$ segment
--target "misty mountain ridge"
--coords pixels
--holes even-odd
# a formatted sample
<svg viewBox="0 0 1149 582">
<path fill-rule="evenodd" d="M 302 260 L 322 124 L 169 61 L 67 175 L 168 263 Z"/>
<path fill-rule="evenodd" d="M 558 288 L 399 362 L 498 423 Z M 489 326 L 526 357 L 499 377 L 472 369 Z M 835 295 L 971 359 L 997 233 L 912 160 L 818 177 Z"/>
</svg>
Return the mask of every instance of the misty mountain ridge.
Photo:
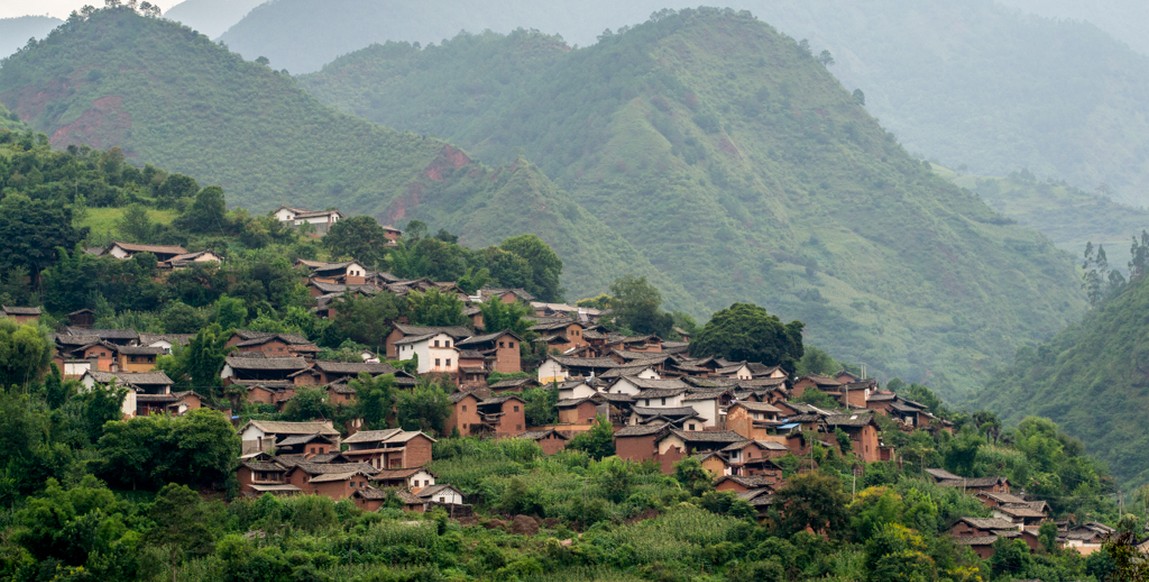
<svg viewBox="0 0 1149 582">
<path fill-rule="evenodd" d="M 267 0 L 184 0 L 163 13 L 165 18 L 181 23 L 211 38 L 217 38 L 232 26 L 238 22 L 253 9 Z"/>
<path fill-rule="evenodd" d="M 50 31 L 63 22 L 55 18 L 44 16 L 25 16 L 14 18 L 0 18 L 0 59 L 10 55 L 26 45 L 30 38 L 40 39 L 46 36 Z"/>
<path fill-rule="evenodd" d="M 808 51 L 744 12 L 707 10 L 670 13 L 576 51 L 557 38 L 539 33 L 463 35 L 431 48 L 391 42 L 342 57 L 319 73 L 299 79 L 310 91 L 344 110 L 390 126 L 444 137 L 497 164 L 525 154 L 558 184 L 712 308 L 736 300 L 753 300 L 787 317 L 807 321 L 813 343 L 887 373 L 929 378 L 946 389 L 972 385 L 993 359 L 987 344 L 1007 354 L 1022 336 L 1039 337 L 1070 321 L 1081 305 L 1069 261 L 1035 234 L 1009 225 L 972 195 L 943 181 L 905 153 Z M 1040 310 L 1033 301 L 1052 301 Z M 1018 268 L 1026 276 L 1006 276 Z"/>
</svg>

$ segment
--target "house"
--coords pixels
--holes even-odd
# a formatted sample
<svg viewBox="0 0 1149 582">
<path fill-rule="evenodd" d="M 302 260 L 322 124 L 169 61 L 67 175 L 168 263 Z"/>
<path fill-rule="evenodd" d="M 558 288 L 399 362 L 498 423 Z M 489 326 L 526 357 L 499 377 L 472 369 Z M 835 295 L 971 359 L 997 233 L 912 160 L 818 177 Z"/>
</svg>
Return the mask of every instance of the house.
<svg viewBox="0 0 1149 582">
<path fill-rule="evenodd" d="M 484 335 L 471 337 L 458 341 L 455 345 L 461 350 L 474 350 L 482 354 L 490 363 L 486 369 L 496 372 L 507 374 L 521 373 L 521 349 L 522 339 L 512 331 L 504 331 Z"/>
<path fill-rule="evenodd" d="M 149 372 L 155 369 L 158 356 L 166 354 L 164 348 L 143 346 L 115 346 L 116 370 L 123 372 L 136 373 Z"/>
<path fill-rule="evenodd" d="M 316 233 L 322 235 L 327 233 L 333 225 L 344 218 L 341 212 L 337 210 L 330 210 L 314 211 L 285 206 L 281 207 L 273 212 L 273 216 L 281 222 L 296 226 L 308 225 L 314 229 Z"/>
<path fill-rule="evenodd" d="M 288 482 L 287 476 L 288 468 L 276 462 L 269 455 L 261 454 L 243 459 L 237 471 L 237 477 L 240 494 L 247 496 L 257 496 L 265 494 L 282 495 L 297 494 L 303 492 L 300 488 Z"/>
<path fill-rule="evenodd" d="M 700 430 L 707 420 L 699 416 L 693 407 L 688 406 L 674 407 L 648 407 L 632 404 L 629 409 L 629 413 L 625 424 L 633 426 L 643 424 L 664 423 L 689 430 Z"/>
<path fill-rule="evenodd" d="M 784 423 L 779 420 L 783 410 L 769 403 L 741 401 L 731 404 L 726 412 L 725 423 L 725 429 L 733 431 L 748 439 L 755 440 L 770 440 L 773 432 Z"/>
<path fill-rule="evenodd" d="M 275 451 L 277 455 L 298 455 L 308 460 L 320 455 L 326 455 L 333 452 L 339 452 L 339 435 L 317 433 L 292 435 L 278 439 L 275 443 Z"/>
<path fill-rule="evenodd" d="M 719 478 L 715 483 L 715 489 L 718 491 L 729 491 L 741 494 L 753 491 L 774 491 L 781 483 L 780 479 L 768 476 L 750 476 L 728 475 Z"/>
<path fill-rule="evenodd" d="M 593 396 L 579 398 L 558 400 L 557 404 L 559 424 L 588 424 L 593 423 L 600 412 L 600 402 Z"/>
<path fill-rule="evenodd" d="M 301 357 L 257 357 L 253 354 L 227 356 L 220 376 L 226 384 L 233 384 L 240 380 L 271 381 L 292 381 L 292 375 L 309 367 L 306 361 Z"/>
<path fill-rule="evenodd" d="M 445 332 L 434 332 L 426 335 L 408 337 L 396 342 L 395 346 L 398 353 L 397 360 L 404 360 L 417 359 L 417 374 L 447 374 L 454 375 L 458 372 L 459 360 L 459 350 L 454 346 L 455 338 Z"/>
<path fill-rule="evenodd" d="M 289 469 L 287 474 L 288 482 L 297 487 L 304 493 L 322 495 L 334 500 L 349 499 L 355 491 L 369 487 L 369 479 L 377 473 L 378 469 L 363 463 L 324 463 L 300 462 Z"/>
<path fill-rule="evenodd" d="M 741 436 L 730 431 L 692 431 L 673 428 L 655 441 L 657 459 L 663 472 L 667 474 L 673 473 L 675 464 L 685 458 L 698 453 L 713 452 L 719 451 L 734 443 L 744 440 Z"/>
<path fill-rule="evenodd" d="M 1032 550 L 1038 547 L 1036 536 L 1031 535 L 1025 536 L 1023 529 L 1007 520 L 1003 520 L 992 518 L 982 518 L 962 517 L 950 528 L 949 532 L 956 544 L 969 547 L 982 559 L 991 558 L 994 552 L 994 543 L 1001 538 L 1013 539 L 1018 538 L 1026 542 Z"/>
<path fill-rule="evenodd" d="M 238 354 L 260 354 L 270 357 L 287 357 L 298 356 L 308 358 L 313 357 L 318 354 L 319 348 L 306 338 L 298 335 L 244 330 L 237 330 L 228 341 L 226 345 L 231 348 Z"/>
<path fill-rule="evenodd" d="M 605 391 L 615 394 L 628 394 L 641 399 L 645 398 L 642 394 L 647 391 L 664 390 L 675 391 L 680 390 L 684 392 L 691 387 L 682 380 L 677 378 L 667 379 L 645 377 L 641 376 L 625 376 L 613 382 Z"/>
<path fill-rule="evenodd" d="M 339 432 L 334 429 L 330 421 L 319 421 L 299 422 L 250 420 L 238 430 L 241 438 L 243 453 L 249 453 L 263 451 L 272 451 L 280 440 L 293 436 L 306 436 L 316 434 L 332 437 L 338 441 L 334 445 L 338 447 Z"/>
<path fill-rule="evenodd" d="M 385 341 L 387 359 L 402 359 L 398 347 L 398 342 L 415 337 L 423 337 L 442 333 L 450 337 L 453 342 L 473 336 L 473 332 L 468 328 L 459 326 L 439 327 L 416 326 L 396 322 L 392 326 L 392 330 L 388 335 Z"/>
<path fill-rule="evenodd" d="M 432 449 L 435 439 L 419 431 L 405 431 L 401 429 L 378 430 L 360 431 L 342 441 L 349 447 L 343 453 L 347 458 L 368 464 L 378 469 L 404 469 L 424 466 L 432 461 Z"/>
<path fill-rule="evenodd" d="M 87 392 L 93 390 L 96 386 L 119 387 L 127 388 L 127 393 L 122 403 L 122 411 L 125 417 L 132 417 L 136 415 L 138 407 L 137 394 L 158 395 L 170 395 L 173 382 L 164 372 L 132 373 L 114 372 L 88 371 L 80 379 L 81 384 Z"/>
<path fill-rule="evenodd" d="M 558 393 L 557 395 L 559 400 L 569 400 L 587 398 L 598 394 L 598 391 L 588 383 L 582 380 L 574 380 L 562 384 L 557 387 Z"/>
<path fill-rule="evenodd" d="M 397 371 L 393 366 L 383 363 L 348 362 L 320 361 L 316 360 L 310 367 L 295 373 L 292 378 L 296 385 L 326 385 L 355 379 L 361 374 L 367 374 L 373 377 L 388 374 L 393 374 Z"/>
<path fill-rule="evenodd" d="M 590 377 L 620 367 L 617 362 L 609 358 L 583 358 L 552 355 L 539 366 L 537 379 L 540 384 L 561 383 L 575 377 Z"/>
<path fill-rule="evenodd" d="M 372 483 L 377 487 L 386 489 L 393 488 L 403 489 L 413 492 L 417 492 L 423 488 L 435 485 L 435 475 L 420 467 L 400 469 L 382 469 L 371 478 Z"/>
<path fill-rule="evenodd" d="M 540 387 L 539 383 L 534 379 L 527 376 L 522 378 L 512 378 L 493 383 L 488 386 L 489 390 L 494 393 L 509 392 L 514 392 L 521 393 L 527 389 Z"/>
<path fill-rule="evenodd" d="M 210 250 L 181 254 L 159 262 L 158 267 L 162 269 L 181 269 L 196 265 L 201 265 L 218 264 L 222 263 L 223 258 Z"/>
<path fill-rule="evenodd" d="M 564 449 L 571 438 L 560 432 L 553 429 L 547 429 L 545 430 L 529 431 L 519 434 L 518 438 L 534 441 L 538 444 L 545 454 L 552 455 Z"/>
<path fill-rule="evenodd" d="M 42 313 L 40 307 L 31 307 L 9 306 L 0 306 L 0 316 L 11 320 L 20 325 L 37 323 Z"/>
<path fill-rule="evenodd" d="M 539 335 L 538 341 L 546 344 L 548 351 L 554 351 L 560 353 L 565 353 L 571 350 L 584 347 L 589 345 L 583 335 L 585 328 L 583 324 L 563 318 L 555 320 L 543 320 L 530 328 Z"/>
<path fill-rule="evenodd" d="M 164 354 L 172 354 L 173 350 L 176 346 L 188 346 L 194 337 L 192 334 L 149 334 L 141 333 L 138 340 L 139 345 L 149 347 L 160 348 Z"/>
<path fill-rule="evenodd" d="M 665 422 L 651 422 L 653 423 L 630 426 L 615 431 L 614 436 L 616 455 L 625 460 L 640 462 L 658 459 L 658 452 L 657 441 L 671 431 L 672 425 Z"/>
<path fill-rule="evenodd" d="M 88 308 L 84 308 L 67 314 L 68 325 L 73 328 L 89 328 L 93 326 L 95 322 L 95 314 L 94 310 Z"/>
<path fill-rule="evenodd" d="M 489 434 L 499 437 L 510 437 L 521 433 L 526 429 L 525 410 L 525 403 L 519 396 L 512 394 L 507 394 L 482 400 L 476 404 L 479 421 L 478 425 L 472 424 L 469 433 L 460 432 L 460 434 Z"/>
<path fill-rule="evenodd" d="M 683 405 L 692 407 L 698 413 L 699 417 L 705 419 L 702 425 L 703 428 L 718 428 L 723 426 L 727 409 L 733 401 L 733 391 L 729 389 L 720 389 L 714 390 L 694 390 L 687 393 L 682 399 Z M 642 393 L 637 397 L 642 398 Z"/>
<path fill-rule="evenodd" d="M 1088 522 L 1071 529 L 1067 529 L 1060 534 L 1059 539 L 1063 540 L 1062 547 L 1073 550 L 1083 556 L 1087 556 L 1101 549 L 1103 543 L 1117 530 L 1106 525 L 1094 522 Z"/>
<path fill-rule="evenodd" d="M 718 478 L 723 476 L 732 474 L 734 470 L 730 461 L 720 453 L 712 451 L 694 455 L 704 469 L 711 473 L 714 478 Z"/>
<path fill-rule="evenodd" d="M 535 298 L 532 294 L 521 288 L 512 288 L 508 289 L 498 288 L 483 288 L 478 290 L 479 301 L 484 303 L 492 300 L 496 300 L 507 304 L 522 303 L 530 304 Z"/>
<path fill-rule="evenodd" d="M 296 259 L 296 265 L 305 267 L 310 271 L 309 281 L 350 286 L 362 286 L 366 284 L 368 273 L 367 269 L 361 264 L 355 261 L 349 261 L 333 263 L 300 259 Z"/>
<path fill-rule="evenodd" d="M 464 500 L 463 494 L 456 488 L 450 485 L 444 484 L 437 484 L 424 488 L 413 495 L 422 500 L 428 505 L 464 505 Z"/>
<path fill-rule="evenodd" d="M 158 262 L 162 262 L 169 261 L 175 257 L 188 254 L 187 250 L 180 246 L 168 245 L 154 245 L 127 243 L 117 241 L 112 243 L 100 254 L 123 260 L 127 260 L 140 253 L 150 253 L 155 256 Z"/>
<path fill-rule="evenodd" d="M 801 397 L 807 389 L 817 389 L 835 395 L 839 394 L 841 389 L 842 383 L 833 378 L 819 375 L 808 375 L 802 377 L 795 381 L 791 390 L 791 396 L 796 399 Z"/>
<path fill-rule="evenodd" d="M 826 416 L 822 422 L 822 431 L 828 433 L 834 433 L 838 430 L 844 431 L 850 438 L 852 452 L 865 463 L 881 461 L 881 445 L 879 437 L 879 429 L 871 412 L 852 414 L 834 414 Z"/>
<path fill-rule="evenodd" d="M 160 394 L 135 393 L 136 405 L 135 416 L 144 416 L 152 414 L 170 414 L 176 416 L 181 416 L 191 411 L 203 407 L 202 399 L 198 394 L 192 391 L 184 391 L 172 393 Z"/>
</svg>

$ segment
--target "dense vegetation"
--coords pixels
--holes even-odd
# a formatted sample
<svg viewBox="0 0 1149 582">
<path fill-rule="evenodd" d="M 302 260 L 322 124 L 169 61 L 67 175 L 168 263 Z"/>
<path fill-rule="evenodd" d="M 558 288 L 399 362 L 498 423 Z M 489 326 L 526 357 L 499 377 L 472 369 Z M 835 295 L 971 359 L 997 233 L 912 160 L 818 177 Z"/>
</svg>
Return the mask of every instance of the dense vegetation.
<svg viewBox="0 0 1149 582">
<path fill-rule="evenodd" d="M 882 372 L 920 378 L 924 370 L 946 392 L 971 387 L 994 360 L 1024 338 L 1051 334 L 1073 318 L 1081 307 L 1068 263 L 1037 236 L 1011 226 L 972 196 L 935 177 L 927 166 L 910 158 L 803 47 L 743 13 L 704 10 L 660 15 L 644 25 L 604 38 L 592 47 L 571 51 L 557 39 L 536 33 L 466 35 L 427 49 L 392 42 L 349 55 L 302 81 L 319 96 L 378 122 L 447 137 L 490 159 L 508 160 L 524 151 L 587 209 L 591 209 L 714 310 L 747 298 L 777 313 L 804 321 L 812 341 L 853 361 L 863 361 Z"/>
<path fill-rule="evenodd" d="M 1037 414 L 1054 419 L 1084 442 L 1089 451 L 1111 466 L 1114 473 L 1127 485 L 1141 485 L 1149 475 L 1149 438 L 1144 429 L 1144 411 L 1149 404 L 1149 331 L 1144 322 L 1149 308 L 1149 280 L 1143 276 L 1134 280 L 1116 296 L 1089 313 L 1082 322 L 1069 328 L 1047 343 L 1021 350 L 1016 361 L 975 397 L 979 404 L 1003 411 L 1004 420 L 1015 421 L 1025 414 Z M 1121 266 L 1118 258 L 1124 254 L 1110 248 L 1113 266 Z"/>
<path fill-rule="evenodd" d="M 564 256 L 567 289 L 573 294 L 594 294 L 623 273 L 646 274 L 677 305 L 700 313 L 700 304 L 594 216 L 573 202 L 530 163 L 521 161 L 496 170 L 468 160 L 466 155 L 436 140 L 385 129 L 333 112 L 296 88 L 291 78 L 254 63 L 247 63 L 200 35 L 171 22 L 141 17 L 127 9 L 101 10 L 70 22 L 44 41 L 10 58 L 0 70 L 0 100 L 10 104 L 30 126 L 52 135 L 56 146 L 78 143 L 99 147 L 121 147 L 133 160 L 151 162 L 224 187 L 231 202 L 261 213 L 282 204 L 314 209 L 336 205 L 344 211 L 371 214 L 389 223 L 419 219 L 459 234 L 467 245 L 485 246 L 525 232 L 538 232 Z"/>
</svg>

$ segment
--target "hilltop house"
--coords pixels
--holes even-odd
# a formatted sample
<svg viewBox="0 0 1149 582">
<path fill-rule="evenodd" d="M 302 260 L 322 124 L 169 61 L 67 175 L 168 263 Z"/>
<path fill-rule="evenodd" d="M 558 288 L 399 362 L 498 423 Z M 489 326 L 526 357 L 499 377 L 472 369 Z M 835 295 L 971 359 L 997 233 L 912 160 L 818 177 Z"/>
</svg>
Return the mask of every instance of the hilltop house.
<svg viewBox="0 0 1149 582">
<path fill-rule="evenodd" d="M 344 215 L 339 210 L 330 210 L 314 211 L 285 206 L 281 207 L 272 213 L 274 217 L 281 222 L 297 226 L 310 225 L 318 235 L 326 234 L 334 224 L 343 219 Z"/>
</svg>

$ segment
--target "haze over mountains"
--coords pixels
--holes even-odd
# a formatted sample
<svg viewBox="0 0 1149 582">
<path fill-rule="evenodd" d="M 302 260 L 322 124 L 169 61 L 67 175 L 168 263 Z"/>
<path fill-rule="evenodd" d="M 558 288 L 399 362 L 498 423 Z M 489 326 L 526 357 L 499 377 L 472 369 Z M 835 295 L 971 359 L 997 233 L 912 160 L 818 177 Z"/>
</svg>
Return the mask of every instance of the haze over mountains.
<svg viewBox="0 0 1149 582">
<path fill-rule="evenodd" d="M 939 179 L 903 151 L 813 57 L 766 25 L 730 12 L 671 14 L 578 52 L 543 34 L 466 38 L 434 52 L 398 46 L 381 66 L 402 69 L 369 98 L 407 120 L 399 128 L 451 136 L 472 156 L 503 168 L 484 167 L 437 140 L 391 131 L 333 113 L 297 89 L 293 79 L 228 54 L 215 43 L 169 23 L 116 10 L 68 27 L 0 68 L 0 99 L 56 143 L 119 144 L 135 160 L 153 162 L 225 186 L 230 200 L 258 211 L 286 202 L 372 213 L 389 222 L 418 218 L 460 233 L 472 245 L 496 241 L 513 231 L 538 231 L 568 262 L 566 285 L 573 297 L 602 291 L 618 274 L 648 274 L 675 306 L 703 316 L 736 300 L 753 300 L 786 317 L 805 320 L 813 342 L 880 372 L 931 381 L 948 391 L 961 391 L 1021 341 L 1051 334 L 1073 319 L 1083 305 L 1069 263 L 1037 235 L 1007 224 L 974 197 Z M 355 79 L 376 85 L 372 62 L 348 58 Z"/>
<path fill-rule="evenodd" d="M 164 17 L 184 24 L 212 38 L 217 38 L 256 7 L 267 0 L 187 0 L 172 7 L 164 13 Z"/>
<path fill-rule="evenodd" d="M 6 18 L 0 19 L 0 58 L 7 56 L 26 45 L 30 38 L 42 38 L 63 21 L 45 16 L 25 16 L 14 18 Z"/>
</svg>

